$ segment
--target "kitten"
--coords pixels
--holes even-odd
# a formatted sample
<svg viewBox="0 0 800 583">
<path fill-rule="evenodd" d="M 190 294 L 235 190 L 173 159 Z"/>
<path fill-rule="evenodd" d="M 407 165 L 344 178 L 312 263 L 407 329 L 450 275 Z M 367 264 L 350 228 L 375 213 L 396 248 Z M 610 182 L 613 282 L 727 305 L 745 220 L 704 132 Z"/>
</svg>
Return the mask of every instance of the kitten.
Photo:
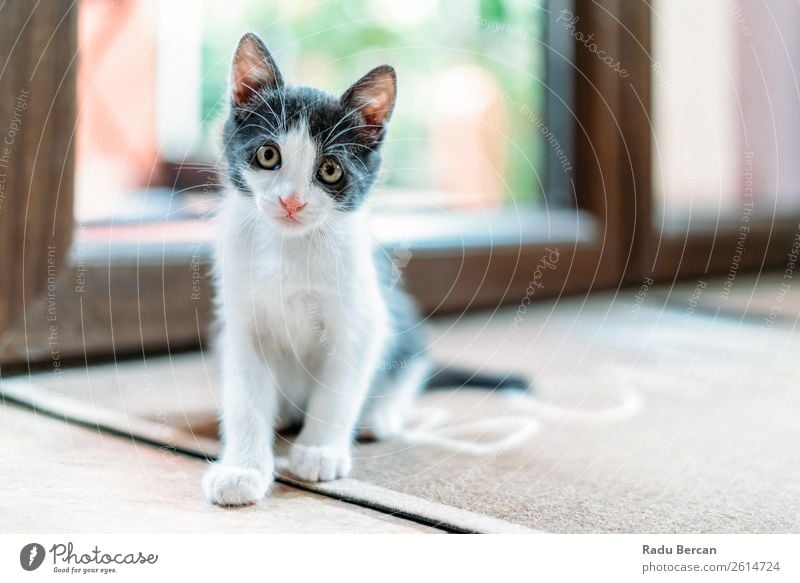
<svg viewBox="0 0 800 583">
<path fill-rule="evenodd" d="M 268 492 L 274 476 L 273 439 L 277 427 L 303 424 L 289 455 L 289 472 L 306 481 L 332 480 L 346 476 L 351 468 L 351 443 L 355 433 L 381 439 L 397 434 L 417 392 L 433 377 L 438 383 L 498 384 L 492 379 L 464 374 L 449 375 L 431 369 L 415 306 L 395 280 L 386 253 L 375 253 L 362 206 L 380 170 L 379 152 L 396 99 L 396 76 L 391 66 L 379 66 L 354 83 L 340 98 L 312 88 L 287 86 L 267 48 L 258 36 L 247 33 L 239 42 L 232 64 L 230 113 L 224 127 L 224 152 L 231 189 L 219 216 L 220 231 L 215 254 L 215 281 L 222 377 L 222 412 L 223 454 L 203 478 L 207 500 L 218 505 L 244 505 L 256 502 Z"/>
</svg>

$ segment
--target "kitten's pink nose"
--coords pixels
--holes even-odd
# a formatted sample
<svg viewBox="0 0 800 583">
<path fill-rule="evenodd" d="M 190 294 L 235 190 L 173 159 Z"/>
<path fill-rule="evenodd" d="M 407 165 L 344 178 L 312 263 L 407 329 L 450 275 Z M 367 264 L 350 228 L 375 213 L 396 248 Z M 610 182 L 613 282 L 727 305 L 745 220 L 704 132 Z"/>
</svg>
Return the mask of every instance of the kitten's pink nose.
<svg viewBox="0 0 800 583">
<path fill-rule="evenodd" d="M 293 194 L 286 198 L 282 197 L 279 198 L 280 204 L 284 208 L 288 215 L 294 214 L 302 210 L 307 204 L 307 203 L 301 201 L 300 198 Z"/>
</svg>

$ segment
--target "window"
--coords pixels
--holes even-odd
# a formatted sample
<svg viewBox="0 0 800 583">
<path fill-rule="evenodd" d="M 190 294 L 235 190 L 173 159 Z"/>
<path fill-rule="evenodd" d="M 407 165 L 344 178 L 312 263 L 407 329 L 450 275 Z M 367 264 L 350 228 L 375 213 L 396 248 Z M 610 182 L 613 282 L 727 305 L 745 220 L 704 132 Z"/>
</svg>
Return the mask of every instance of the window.
<svg viewBox="0 0 800 583">
<path fill-rule="evenodd" d="M 796 164 L 789 162 L 797 156 L 797 134 L 800 129 L 800 116 L 793 102 L 798 92 L 795 66 L 800 60 L 800 43 L 784 23 L 795 21 L 800 14 L 800 8 L 794 3 L 782 1 L 771 3 L 768 10 L 756 9 L 748 4 L 717 0 L 700 3 L 680 0 L 657 2 L 654 7 L 653 83 L 654 87 L 654 136 L 653 159 L 656 210 L 667 217 L 688 214 L 737 218 L 746 203 L 753 203 L 753 213 L 768 217 L 775 210 L 783 213 L 800 210 L 800 174 Z"/>
<path fill-rule="evenodd" d="M 214 209 L 220 195 L 214 147 L 224 103 L 231 52 L 241 33 L 251 28 L 264 35 L 288 79 L 340 92 L 377 63 L 391 62 L 399 72 L 401 97 L 386 145 L 384 178 L 373 200 L 375 231 L 426 311 L 448 311 L 495 305 L 524 297 L 535 265 L 558 244 L 563 269 L 546 274 L 551 283 L 540 295 L 581 288 L 598 279 L 600 247 L 608 244 L 599 221 L 575 195 L 573 123 L 574 111 L 572 45 L 565 1 L 496 0 L 467 3 L 454 1 L 397 3 L 375 0 L 357 6 L 347 2 L 275 2 L 268 6 L 249 0 L 221 3 L 82 0 L 69 14 L 74 23 L 81 65 L 68 71 L 77 78 L 75 228 L 70 255 L 71 271 L 56 283 L 62 312 L 58 345 L 64 358 L 192 347 L 205 337 L 210 315 L 210 288 L 206 279 Z M 7 361 L 43 358 L 48 344 L 36 321 L 46 318 L 46 301 L 28 311 L 27 331 L 9 344 Z"/>
<path fill-rule="evenodd" d="M 644 268 L 662 276 L 722 272 L 734 277 L 738 269 L 757 268 L 787 258 L 800 215 L 800 177 L 795 162 L 800 119 L 796 105 L 798 94 L 796 66 L 800 61 L 800 48 L 790 24 L 800 15 L 797 3 L 781 0 L 757 7 L 750 3 L 715 0 L 699 3 L 682 0 L 661 0 L 652 5 L 652 143 L 647 146 L 651 153 L 652 185 L 651 222 L 640 225 L 649 241 L 642 256 Z"/>
<path fill-rule="evenodd" d="M 510 204 L 542 206 L 545 193 L 544 149 L 556 146 L 568 171 L 570 163 L 557 138 L 548 134 L 545 119 L 546 70 L 545 31 L 547 13 L 540 1 L 502 0 L 470 3 L 448 1 L 403 3 L 375 0 L 356 6 L 340 0 L 262 3 L 253 0 L 155 3 L 127 1 L 84 0 L 80 6 L 79 39 L 83 54 L 79 77 L 78 176 L 76 217 L 81 222 L 152 220 L 192 213 L 198 195 L 217 188 L 216 164 L 219 126 L 226 109 L 231 52 L 242 32 L 253 28 L 264 36 L 288 80 L 340 92 L 371 68 L 386 61 L 398 70 L 401 96 L 385 146 L 384 178 L 374 198 L 375 206 L 391 211 L 436 212 L 490 210 Z"/>
<path fill-rule="evenodd" d="M 23 122 L 40 147 L 40 155 L 4 179 L 0 237 L 6 249 L 4 268 L 26 274 L 2 291 L 0 362 L 4 364 L 50 358 L 55 348 L 62 358 L 84 358 L 195 347 L 205 338 L 210 317 L 210 289 L 206 278 L 214 208 L 219 195 L 212 144 L 233 44 L 243 29 L 254 29 L 267 38 L 288 78 L 339 92 L 371 66 L 390 61 L 400 71 L 400 100 L 387 146 L 385 177 L 374 201 L 374 228 L 426 312 L 459 311 L 642 282 L 727 272 L 734 257 L 740 270 L 782 263 L 798 228 L 798 200 L 793 137 L 797 132 L 797 84 L 791 71 L 799 49 L 786 28 L 798 9 L 789 0 L 780 0 L 761 12 L 721 0 L 701 4 L 510 0 L 404 2 L 401 9 L 393 2 L 275 2 L 267 7 L 245 0 L 216 3 L 82 0 L 79 4 L 44 3 L 4 6 L 3 26 L 28 27 L 15 47 L 4 46 L 9 72 L 32 54 L 43 55 L 31 79 L 4 77 L 2 113 L 10 120 L 22 88 L 32 96 Z M 706 57 L 687 62 L 682 43 L 707 47 Z M 54 305 L 59 314 L 55 345 L 47 322 Z M 751 189 L 755 210 L 744 226 L 744 204 Z M 11 191 L 24 193 L 26 205 L 7 203 Z M 542 275 L 541 261 L 559 257 Z"/>
</svg>

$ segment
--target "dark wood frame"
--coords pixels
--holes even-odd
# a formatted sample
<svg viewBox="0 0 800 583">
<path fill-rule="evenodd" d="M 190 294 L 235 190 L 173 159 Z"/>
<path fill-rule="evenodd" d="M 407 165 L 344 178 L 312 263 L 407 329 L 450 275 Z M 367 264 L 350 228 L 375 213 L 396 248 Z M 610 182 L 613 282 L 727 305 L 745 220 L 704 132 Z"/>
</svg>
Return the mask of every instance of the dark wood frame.
<svg viewBox="0 0 800 583">
<path fill-rule="evenodd" d="M 75 7 L 69 2 L 30 3 L 25 0 L 11 0 L 0 4 L 0 151 L 0 171 L 2 182 L 0 193 L 0 274 L 0 354 L 4 353 L 9 330 L 15 326 L 24 327 L 28 302 L 34 297 L 48 296 L 49 288 L 56 274 L 66 262 L 73 230 L 72 217 L 73 183 L 73 141 L 76 112 L 75 102 L 77 19 Z M 51 318 L 46 325 L 49 337 L 58 336 L 58 322 Z"/>
</svg>

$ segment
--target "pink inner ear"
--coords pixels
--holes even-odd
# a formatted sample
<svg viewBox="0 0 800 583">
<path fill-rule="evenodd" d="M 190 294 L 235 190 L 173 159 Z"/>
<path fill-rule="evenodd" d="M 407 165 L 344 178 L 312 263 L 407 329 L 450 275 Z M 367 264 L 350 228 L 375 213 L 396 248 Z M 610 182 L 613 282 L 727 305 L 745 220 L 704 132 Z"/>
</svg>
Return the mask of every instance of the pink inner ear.
<svg viewBox="0 0 800 583">
<path fill-rule="evenodd" d="M 263 87 L 273 82 L 272 72 L 258 48 L 249 43 L 243 43 L 237 52 L 232 72 L 232 89 L 234 101 L 238 105 L 242 105 L 248 101 L 253 94 Z"/>
<path fill-rule="evenodd" d="M 362 88 L 357 94 L 356 98 L 360 103 L 360 109 L 366 121 L 371 125 L 382 125 L 386 122 L 392 111 L 394 100 L 394 85 L 391 78 L 381 78 L 371 81 Z"/>
<path fill-rule="evenodd" d="M 364 116 L 370 124 L 377 125 L 383 124 L 390 112 L 390 97 L 386 92 L 382 92 L 377 95 L 370 96 L 366 104 L 362 110 Z"/>
</svg>

